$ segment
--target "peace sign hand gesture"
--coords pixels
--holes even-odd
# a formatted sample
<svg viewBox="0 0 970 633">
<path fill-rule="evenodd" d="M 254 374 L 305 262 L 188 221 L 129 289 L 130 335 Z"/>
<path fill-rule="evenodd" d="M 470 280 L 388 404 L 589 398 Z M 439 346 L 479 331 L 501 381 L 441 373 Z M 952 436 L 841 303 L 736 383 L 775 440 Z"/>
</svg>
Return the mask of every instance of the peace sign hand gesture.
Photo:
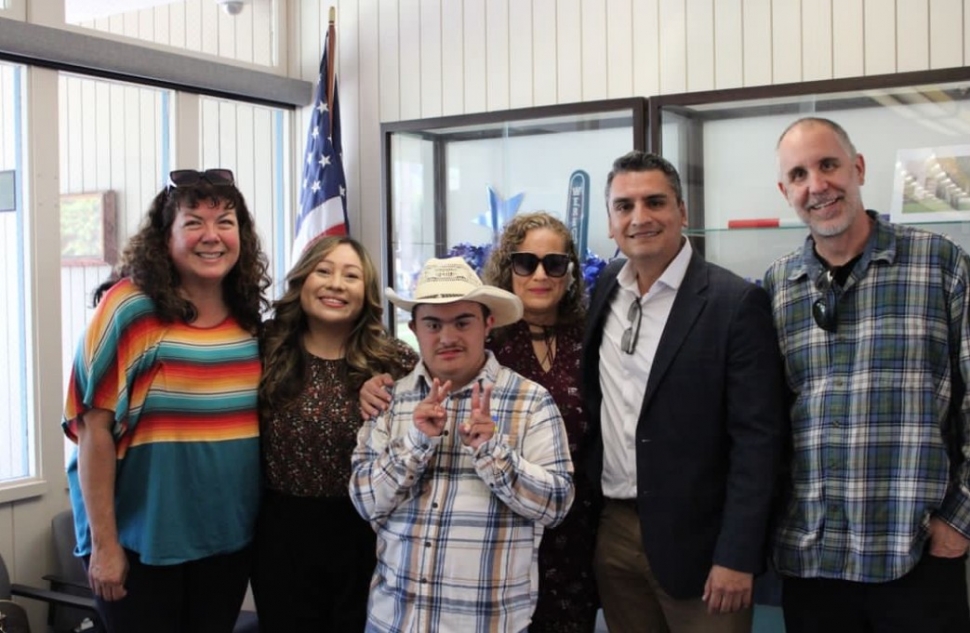
<svg viewBox="0 0 970 633">
<path fill-rule="evenodd" d="M 452 384 L 450 380 L 441 385 L 439 379 L 435 378 L 429 391 L 428 396 L 415 407 L 413 420 L 415 427 L 429 437 L 437 437 L 441 435 L 447 422 L 447 411 L 441 404 L 448 395 Z"/>
<path fill-rule="evenodd" d="M 459 433 L 462 443 L 475 449 L 490 439 L 497 431 L 497 424 L 491 417 L 489 404 L 492 392 L 493 386 L 484 386 L 481 395 L 479 385 L 476 381 L 472 388 L 471 405 L 472 410 L 470 420 L 462 424 L 459 429 Z"/>
</svg>

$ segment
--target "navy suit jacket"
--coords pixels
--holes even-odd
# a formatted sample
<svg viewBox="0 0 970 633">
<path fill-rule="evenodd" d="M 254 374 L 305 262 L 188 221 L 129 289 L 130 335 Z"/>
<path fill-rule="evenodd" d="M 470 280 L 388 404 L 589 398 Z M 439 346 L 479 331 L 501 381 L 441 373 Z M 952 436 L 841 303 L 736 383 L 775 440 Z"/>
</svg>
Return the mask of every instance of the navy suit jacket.
<svg viewBox="0 0 970 633">
<path fill-rule="evenodd" d="M 700 597 L 713 563 L 742 572 L 759 573 L 764 567 L 766 542 L 787 428 L 782 365 L 767 292 L 694 253 L 676 297 L 654 358 L 636 428 L 637 499 L 643 546 L 656 579 L 668 594 L 677 599 Z M 582 369 L 585 402 L 595 436 L 590 466 L 590 480 L 601 484 L 603 448 L 600 420 L 602 395 L 599 368 L 599 354 L 608 306 L 618 287 L 616 277 L 625 260 L 613 262 L 601 273 L 592 299 L 584 343 Z"/>
</svg>

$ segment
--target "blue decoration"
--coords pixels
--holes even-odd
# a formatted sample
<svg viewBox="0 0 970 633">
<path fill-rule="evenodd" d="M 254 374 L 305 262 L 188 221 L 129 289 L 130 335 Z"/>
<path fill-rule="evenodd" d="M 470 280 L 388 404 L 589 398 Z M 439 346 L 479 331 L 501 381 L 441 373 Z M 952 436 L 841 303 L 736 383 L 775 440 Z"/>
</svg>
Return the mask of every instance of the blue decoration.
<svg viewBox="0 0 970 633">
<path fill-rule="evenodd" d="M 493 243 L 497 243 L 499 235 L 507 222 L 516 214 L 524 196 L 524 192 L 517 194 L 506 200 L 494 191 L 491 186 L 487 186 L 489 209 L 488 213 L 480 215 L 473 221 L 477 224 L 490 228 L 493 234 Z"/>
<path fill-rule="evenodd" d="M 578 252 L 583 253 L 587 252 L 588 219 L 590 176 L 583 170 L 576 170 L 570 175 L 567 195 L 566 216 L 566 224 L 572 234 Z"/>
</svg>

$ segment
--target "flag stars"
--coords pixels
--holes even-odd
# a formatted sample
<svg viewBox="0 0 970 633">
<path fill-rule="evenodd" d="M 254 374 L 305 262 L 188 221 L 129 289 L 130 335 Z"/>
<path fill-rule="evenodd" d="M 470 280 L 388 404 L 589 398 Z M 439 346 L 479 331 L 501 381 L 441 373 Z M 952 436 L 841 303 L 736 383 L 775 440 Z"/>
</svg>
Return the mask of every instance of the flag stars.
<svg viewBox="0 0 970 633">
<path fill-rule="evenodd" d="M 345 187 L 343 186 L 339 186 L 339 194 L 341 197 L 345 197 L 346 193 Z"/>
<path fill-rule="evenodd" d="M 306 161 L 307 165 L 311 165 L 313 162 L 313 153 L 311 152 L 312 153 L 308 153 L 306 157 Z"/>
<path fill-rule="evenodd" d="M 318 125 L 314 127 L 312 132 L 311 134 L 312 138 L 316 139 L 319 136 L 320 132 Z"/>
<path fill-rule="evenodd" d="M 331 160 L 328 154 L 323 154 L 318 161 L 321 167 L 326 167 L 326 166 L 331 164 Z"/>
<path fill-rule="evenodd" d="M 321 101 L 317 104 L 316 108 L 320 114 L 324 114 L 323 113 L 328 111 L 328 107 L 326 103 L 327 102 Z"/>
<path fill-rule="evenodd" d="M 317 192 L 321 189 L 321 183 L 319 180 L 315 181 L 311 187 L 312 192 L 316 193 Z"/>
</svg>

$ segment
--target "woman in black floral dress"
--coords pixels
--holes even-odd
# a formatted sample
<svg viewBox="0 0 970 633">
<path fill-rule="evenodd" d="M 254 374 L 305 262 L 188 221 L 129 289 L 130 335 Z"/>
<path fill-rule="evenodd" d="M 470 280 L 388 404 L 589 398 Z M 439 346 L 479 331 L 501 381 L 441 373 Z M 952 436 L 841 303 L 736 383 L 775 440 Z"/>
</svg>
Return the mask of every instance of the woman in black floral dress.
<svg viewBox="0 0 970 633">
<path fill-rule="evenodd" d="M 552 395 L 564 419 L 574 466 L 575 500 L 566 520 L 556 528 L 545 530 L 539 552 L 539 598 L 529 632 L 593 632 L 599 606 L 592 566 L 598 513 L 598 496 L 586 475 L 589 428 L 579 387 L 581 349 L 585 316 L 585 297 L 581 267 L 571 233 L 561 221 L 548 213 L 529 213 L 515 216 L 505 227 L 500 242 L 492 252 L 483 274 L 484 282 L 514 292 L 524 303 L 524 318 L 517 323 L 494 331 L 489 346 L 501 364 L 544 386 Z"/>
<path fill-rule="evenodd" d="M 253 586 L 261 632 L 322 631 L 364 631 L 369 586 L 375 563 L 375 537 L 372 528 L 354 511 L 348 492 L 351 458 L 361 421 L 357 403 L 359 386 L 374 374 L 387 373 L 397 379 L 411 370 L 418 359 L 413 349 L 387 335 L 382 325 L 382 302 L 376 270 L 362 245 L 348 237 L 326 237 L 311 245 L 287 276 L 287 293 L 274 303 L 275 317 L 266 324 L 263 342 L 263 375 L 260 385 L 261 445 L 266 486 L 256 532 Z"/>
</svg>

